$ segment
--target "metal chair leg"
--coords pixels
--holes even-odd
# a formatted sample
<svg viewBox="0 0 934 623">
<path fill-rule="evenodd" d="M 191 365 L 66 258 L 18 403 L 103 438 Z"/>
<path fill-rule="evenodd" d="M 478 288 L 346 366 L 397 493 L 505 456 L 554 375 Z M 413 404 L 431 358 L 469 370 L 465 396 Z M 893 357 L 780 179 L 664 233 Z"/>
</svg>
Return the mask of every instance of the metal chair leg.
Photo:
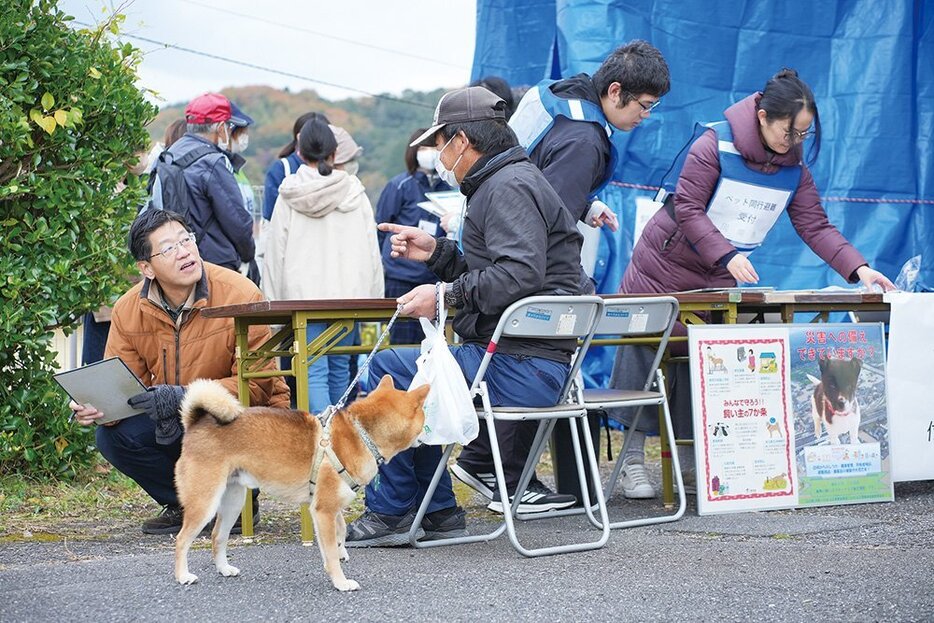
<svg viewBox="0 0 934 623">
<path fill-rule="evenodd" d="M 679 460 L 677 452 L 672 452 L 672 459 L 675 482 L 679 499 L 679 504 L 675 513 L 658 517 L 645 518 L 611 523 L 609 527 L 615 529 L 658 524 L 676 521 L 682 517 L 686 509 L 686 498 Z M 675 443 L 670 411 L 668 407 L 668 397 L 663 374 L 659 369 L 656 376 L 659 390 L 662 395 L 666 433 L 668 441 L 673 448 Z"/>
<path fill-rule="evenodd" d="M 428 548 L 468 543 L 489 541 L 499 537 L 506 528 L 505 523 L 499 524 L 497 528 L 491 532 L 477 535 L 472 535 L 428 541 L 417 541 L 416 535 L 422 521 L 443 473 L 447 468 L 447 463 L 455 445 L 451 444 L 446 446 L 438 466 L 426 491 L 409 532 L 409 543 L 416 548 Z M 497 445 L 492 418 L 483 415 L 487 422 L 487 427 L 491 440 L 491 445 L 495 449 Z M 485 393 L 480 391 L 485 404 L 489 404 Z"/>
</svg>

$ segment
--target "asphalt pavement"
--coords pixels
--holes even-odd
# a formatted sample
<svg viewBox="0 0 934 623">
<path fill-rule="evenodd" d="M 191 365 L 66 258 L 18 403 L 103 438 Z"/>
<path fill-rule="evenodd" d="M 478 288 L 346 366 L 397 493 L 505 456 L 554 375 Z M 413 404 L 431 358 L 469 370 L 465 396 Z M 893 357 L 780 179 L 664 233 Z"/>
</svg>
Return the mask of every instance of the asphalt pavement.
<svg viewBox="0 0 934 623">
<path fill-rule="evenodd" d="M 29 621 L 441 621 L 934 621 L 934 481 L 897 484 L 896 502 L 699 517 L 692 506 L 683 520 L 665 525 L 614 531 L 604 549 L 527 560 L 515 552 L 505 536 L 489 543 L 420 550 L 405 548 L 351 550 L 345 574 L 361 583 L 360 592 L 335 592 L 323 570 L 317 547 L 300 546 L 297 517 L 274 518 L 265 524 L 267 532 L 285 521 L 286 537 L 266 540 L 261 523 L 254 544 L 231 543 L 231 563 L 242 569 L 239 578 L 223 578 L 214 571 L 206 538 L 191 552 L 190 567 L 201 579 L 196 585 L 180 587 L 173 580 L 173 538 L 142 535 L 135 524 L 127 524 L 106 537 L 48 542 L 19 541 L 0 544 L 0 622 Z M 553 518 L 519 524 L 520 534 L 532 547 L 571 538 L 595 538 L 592 529 L 583 518 Z M 612 520 L 660 511 L 658 501 L 632 502 L 616 497 L 609 506 Z M 470 526 L 474 531 L 487 527 L 493 518 L 476 499 L 469 502 Z"/>
</svg>

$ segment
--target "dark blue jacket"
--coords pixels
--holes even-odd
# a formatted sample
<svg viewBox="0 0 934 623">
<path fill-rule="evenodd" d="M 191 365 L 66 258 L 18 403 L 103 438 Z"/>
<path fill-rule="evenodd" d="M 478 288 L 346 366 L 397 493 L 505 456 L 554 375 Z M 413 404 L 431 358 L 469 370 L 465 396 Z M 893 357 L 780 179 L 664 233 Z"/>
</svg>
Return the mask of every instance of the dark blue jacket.
<svg viewBox="0 0 934 623">
<path fill-rule="evenodd" d="M 285 170 L 281 158 L 274 161 L 266 171 L 264 187 L 264 194 L 263 217 L 267 221 L 271 220 L 275 205 L 279 192 L 279 187 L 285 177 Z M 303 163 L 296 153 L 293 153 L 287 157 L 290 167 L 291 174 L 294 174 Z"/>
<path fill-rule="evenodd" d="M 206 261 L 238 271 L 241 264 L 254 260 L 255 248 L 252 217 L 245 209 L 241 192 L 230 162 L 219 147 L 216 152 L 203 156 L 184 170 L 184 176 L 193 200 L 193 206 L 189 216 L 189 220 L 196 234 L 200 255 Z M 187 133 L 168 149 L 174 158 L 179 158 L 202 144 L 211 144 L 204 138 Z"/>
<path fill-rule="evenodd" d="M 375 215 L 377 223 L 386 222 L 418 227 L 421 220 L 435 224 L 437 228 L 436 237 L 444 237 L 444 232 L 440 226 L 440 219 L 416 205 L 426 200 L 425 193 L 451 190 L 446 183 L 437 178 L 432 182 L 424 172 L 416 170 L 415 174 L 403 173 L 392 178 L 383 189 L 377 204 Z M 414 285 L 437 282 L 436 276 L 426 268 L 424 263 L 390 256 L 390 233 L 378 231 L 385 279 L 406 282 Z"/>
<path fill-rule="evenodd" d="M 601 186 L 606 176 L 606 169 L 611 157 L 611 143 L 604 130 L 597 123 L 576 121 L 563 117 L 557 117 L 553 126 L 533 150 L 529 156 L 561 198 L 567 208 L 576 219 L 583 220 L 590 207 L 590 198 L 594 191 Z M 559 97 L 585 99 L 600 106 L 600 97 L 588 75 L 580 74 L 558 82 L 551 86 L 552 92 Z"/>
</svg>

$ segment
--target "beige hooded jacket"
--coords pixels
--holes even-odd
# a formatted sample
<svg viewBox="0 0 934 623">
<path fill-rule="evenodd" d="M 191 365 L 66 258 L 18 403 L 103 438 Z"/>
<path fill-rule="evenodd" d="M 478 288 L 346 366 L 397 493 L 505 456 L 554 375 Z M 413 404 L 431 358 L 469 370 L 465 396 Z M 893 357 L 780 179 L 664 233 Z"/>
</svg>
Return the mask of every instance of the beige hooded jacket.
<svg viewBox="0 0 934 623">
<path fill-rule="evenodd" d="M 298 299 L 383 298 L 384 282 L 375 221 L 371 205 L 358 178 L 337 169 L 324 177 L 314 168 L 303 164 L 294 175 L 286 177 L 281 185 L 269 229 L 263 271 L 262 288 L 270 300 Z"/>
</svg>

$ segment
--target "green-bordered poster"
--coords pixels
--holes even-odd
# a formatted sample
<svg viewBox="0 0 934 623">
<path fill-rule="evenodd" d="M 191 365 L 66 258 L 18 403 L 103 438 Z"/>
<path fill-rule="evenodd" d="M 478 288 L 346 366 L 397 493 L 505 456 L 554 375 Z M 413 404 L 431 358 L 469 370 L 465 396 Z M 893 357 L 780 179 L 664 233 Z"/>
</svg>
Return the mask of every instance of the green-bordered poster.
<svg viewBox="0 0 934 623">
<path fill-rule="evenodd" d="M 882 324 L 736 325 L 689 326 L 689 340 L 698 487 L 698 512 L 702 514 L 893 500 L 888 442 L 884 333 Z"/>
</svg>

